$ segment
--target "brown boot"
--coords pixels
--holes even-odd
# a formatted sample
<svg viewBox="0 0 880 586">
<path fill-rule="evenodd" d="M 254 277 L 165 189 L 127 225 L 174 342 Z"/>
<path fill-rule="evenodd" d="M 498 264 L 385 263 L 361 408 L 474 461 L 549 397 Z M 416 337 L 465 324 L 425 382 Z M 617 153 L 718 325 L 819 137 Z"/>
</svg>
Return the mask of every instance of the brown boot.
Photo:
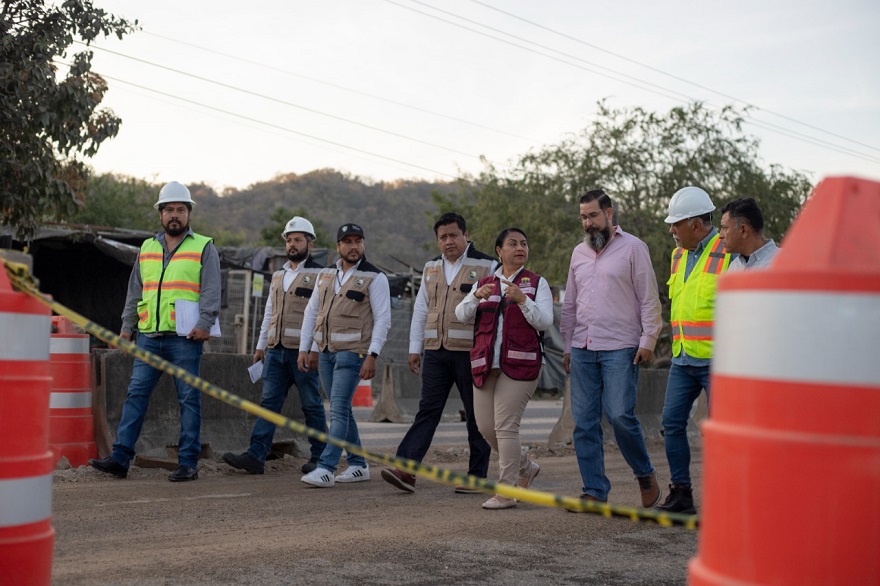
<svg viewBox="0 0 880 586">
<path fill-rule="evenodd" d="M 662 494 L 656 478 L 656 472 L 652 472 L 650 475 L 636 478 L 639 484 L 641 495 L 642 508 L 650 508 L 659 504 Z"/>
</svg>

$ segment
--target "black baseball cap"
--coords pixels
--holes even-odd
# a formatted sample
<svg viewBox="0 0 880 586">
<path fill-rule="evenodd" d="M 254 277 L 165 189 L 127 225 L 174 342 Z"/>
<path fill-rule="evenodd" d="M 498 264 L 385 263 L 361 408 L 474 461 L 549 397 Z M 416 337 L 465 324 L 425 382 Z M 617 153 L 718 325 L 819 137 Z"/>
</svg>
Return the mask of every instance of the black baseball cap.
<svg viewBox="0 0 880 586">
<path fill-rule="evenodd" d="M 337 232 L 337 242 L 338 242 L 348 235 L 356 235 L 365 238 L 363 230 L 359 225 L 351 223 L 347 223 L 340 226 Z"/>
</svg>

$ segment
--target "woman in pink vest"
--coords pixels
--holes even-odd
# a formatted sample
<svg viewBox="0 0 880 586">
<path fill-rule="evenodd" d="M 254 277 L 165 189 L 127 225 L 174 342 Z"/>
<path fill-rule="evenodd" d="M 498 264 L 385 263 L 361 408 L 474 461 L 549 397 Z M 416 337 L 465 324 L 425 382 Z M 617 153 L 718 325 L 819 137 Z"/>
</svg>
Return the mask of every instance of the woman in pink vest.
<svg viewBox="0 0 880 586">
<path fill-rule="evenodd" d="M 553 323 L 552 295 L 546 280 L 523 268 L 528 259 L 528 243 L 525 233 L 519 228 L 512 227 L 502 231 L 496 240 L 495 249 L 501 264 L 495 273 L 480 280 L 475 287 L 456 308 L 456 317 L 463 322 L 475 316 L 474 348 L 471 352 L 471 367 L 474 380 L 474 411 L 479 431 L 499 456 L 500 475 L 498 483 L 528 488 L 541 469 L 522 452 L 519 435 L 520 422 L 526 406 L 536 388 L 542 361 L 542 332 Z M 504 509 L 516 506 L 517 500 L 495 495 L 481 505 L 486 509 Z"/>
</svg>

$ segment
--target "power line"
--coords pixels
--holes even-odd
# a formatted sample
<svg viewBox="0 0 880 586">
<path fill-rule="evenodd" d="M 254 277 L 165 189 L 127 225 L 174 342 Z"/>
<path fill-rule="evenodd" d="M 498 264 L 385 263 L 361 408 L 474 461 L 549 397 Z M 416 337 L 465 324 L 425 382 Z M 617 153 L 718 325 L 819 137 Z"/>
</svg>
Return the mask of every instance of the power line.
<svg viewBox="0 0 880 586">
<path fill-rule="evenodd" d="M 147 31 L 143 31 L 145 34 L 165 40 L 238 61 L 309 81 L 315 83 L 363 96 L 390 104 L 435 116 L 460 123 L 537 144 L 540 141 L 486 125 L 395 100 L 330 82 L 263 63 L 170 37 Z"/>
<path fill-rule="evenodd" d="M 440 171 L 370 151 L 316 136 L 230 111 L 149 87 L 95 71 L 92 72 L 101 77 L 169 98 L 227 115 L 274 129 L 297 135 L 345 149 L 425 171 L 459 181 L 462 178 Z M 69 67 L 71 64 L 57 60 L 55 62 Z"/>
<path fill-rule="evenodd" d="M 553 48 L 529 40 L 455 14 L 442 9 L 429 6 L 415 0 L 410 0 L 440 12 L 497 32 L 516 39 L 588 65 L 589 67 L 570 62 L 565 59 L 536 50 L 530 47 L 519 44 L 506 39 L 500 38 L 466 26 L 402 4 L 393 0 L 383 0 L 388 3 L 396 6 L 439 21 L 526 51 L 554 60 L 579 69 L 631 85 L 652 93 L 671 99 L 680 101 L 685 100 L 690 101 L 691 99 L 688 95 L 633 76 L 627 75 Z M 605 73 L 590 68 L 595 67 L 606 71 Z M 631 81 L 620 79 L 621 77 L 630 79 Z M 650 90 L 646 85 L 655 88 Z M 678 94 L 678 98 L 670 94 Z"/>
<path fill-rule="evenodd" d="M 609 71 L 615 71 L 614 75 L 593 70 L 547 54 L 489 34 L 411 7 L 403 5 L 393 0 L 383 0 L 387 3 L 477 34 L 566 64 L 605 77 L 675 100 L 689 102 L 695 100 L 691 96 L 627 74 L 622 73 L 588 61 L 576 56 L 546 46 L 445 10 L 431 6 L 417 0 L 410 1 L 462 20 L 548 50 L 578 61 Z M 789 130 L 782 130 L 777 126 L 770 123 L 762 123 L 753 119 L 744 119 L 745 123 L 750 124 L 771 132 L 785 136 L 823 148 L 869 161 L 880 163 L 880 159 L 818 138 L 811 137 Z M 649 85 L 662 91 L 649 89 L 638 83 Z M 662 92 L 671 92 L 681 97 L 677 98 Z M 842 136 L 841 138 L 857 144 L 862 144 Z M 615 76 L 615 75 L 639 82 L 628 81 Z M 870 149 L 876 148 L 869 145 L 863 145 Z M 755 109 L 761 109 L 756 106 L 750 106 Z M 736 100 L 742 103 L 749 104 L 741 100 Z"/>
<path fill-rule="evenodd" d="M 566 34 L 546 26 L 491 5 L 480 0 L 469 0 L 474 3 L 551 33 L 593 49 L 647 69 L 665 76 L 682 82 L 767 113 L 823 133 L 873 150 L 880 151 L 878 147 L 861 142 L 831 131 L 813 125 L 769 109 L 761 107 L 731 95 L 649 65 L 583 40 Z"/>
<path fill-rule="evenodd" d="M 406 140 L 422 144 L 471 158 L 480 158 L 476 155 L 433 143 L 353 120 L 318 110 L 236 86 L 187 72 L 101 47 L 93 44 L 89 45 L 75 41 L 80 44 L 154 67 L 182 75 L 201 81 L 270 101 L 350 124 L 358 126 Z"/>
</svg>

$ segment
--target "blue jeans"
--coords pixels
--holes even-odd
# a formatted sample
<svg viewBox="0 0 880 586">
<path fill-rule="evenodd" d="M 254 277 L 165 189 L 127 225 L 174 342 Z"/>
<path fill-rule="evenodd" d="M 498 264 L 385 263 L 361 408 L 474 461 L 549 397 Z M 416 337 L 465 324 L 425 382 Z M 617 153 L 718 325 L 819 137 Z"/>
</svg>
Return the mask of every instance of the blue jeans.
<svg viewBox="0 0 880 586">
<path fill-rule="evenodd" d="M 670 468 L 671 480 L 674 485 L 691 486 L 691 481 L 689 469 L 690 461 L 690 449 L 687 436 L 687 426 L 692 406 L 704 388 L 709 398 L 710 367 L 683 366 L 672 363 L 669 373 L 662 419 L 666 456 Z"/>
<path fill-rule="evenodd" d="M 349 351 L 329 352 L 325 351 L 319 354 L 319 370 L 321 382 L 330 399 L 330 420 L 329 435 L 355 445 L 361 445 L 357 426 L 352 412 L 352 399 L 360 380 L 360 369 L 366 356 Z M 331 471 L 335 471 L 342 454 L 343 449 L 328 442 L 320 457 L 318 466 Z M 348 454 L 347 459 L 350 466 L 367 467 L 366 460 L 361 456 Z"/>
<path fill-rule="evenodd" d="M 579 468 L 584 485 L 583 492 L 605 501 L 612 485 L 605 474 L 603 439 L 601 420 L 603 410 L 612 428 L 620 451 L 637 477 L 648 476 L 654 471 L 646 447 L 640 423 L 635 414 L 639 367 L 633 363 L 637 348 L 603 351 L 572 348 L 570 361 L 571 379 L 571 405 L 575 428 L 573 437 Z"/>
<path fill-rule="evenodd" d="M 475 417 L 473 404 L 474 394 L 469 352 L 465 351 L 453 351 L 442 349 L 436 350 L 425 350 L 423 358 L 421 395 L 418 412 L 413 423 L 402 440 L 396 452 L 397 456 L 421 462 L 430 447 L 432 440 L 440 421 L 453 384 L 457 387 L 464 407 L 470 454 L 468 474 L 486 479 L 489 463 L 491 448 L 478 429 Z"/>
<path fill-rule="evenodd" d="M 279 414 L 292 384 L 296 385 L 299 395 L 306 426 L 322 432 L 327 432 L 326 417 L 319 389 L 319 377 L 317 372 L 304 373 L 297 368 L 298 350 L 280 346 L 266 350 L 262 378 L 262 394 L 260 406 Z M 250 441 L 249 455 L 264 463 L 271 448 L 276 426 L 262 418 L 258 418 L 254 426 Z M 317 461 L 327 444 L 309 436 L 311 458 Z"/>
<path fill-rule="evenodd" d="M 127 468 L 135 455 L 135 445 L 141 432 L 150 397 L 163 373 L 139 359 L 135 359 L 131 379 L 117 432 L 117 441 L 113 445 L 112 458 Z M 181 422 L 178 459 L 180 465 L 196 468 L 201 449 L 200 436 L 201 412 L 201 396 L 199 390 L 175 378 L 174 383 L 177 390 Z M 137 335 L 137 346 L 170 362 L 197 376 L 199 375 L 203 343 L 175 335 L 152 337 Z"/>
</svg>

